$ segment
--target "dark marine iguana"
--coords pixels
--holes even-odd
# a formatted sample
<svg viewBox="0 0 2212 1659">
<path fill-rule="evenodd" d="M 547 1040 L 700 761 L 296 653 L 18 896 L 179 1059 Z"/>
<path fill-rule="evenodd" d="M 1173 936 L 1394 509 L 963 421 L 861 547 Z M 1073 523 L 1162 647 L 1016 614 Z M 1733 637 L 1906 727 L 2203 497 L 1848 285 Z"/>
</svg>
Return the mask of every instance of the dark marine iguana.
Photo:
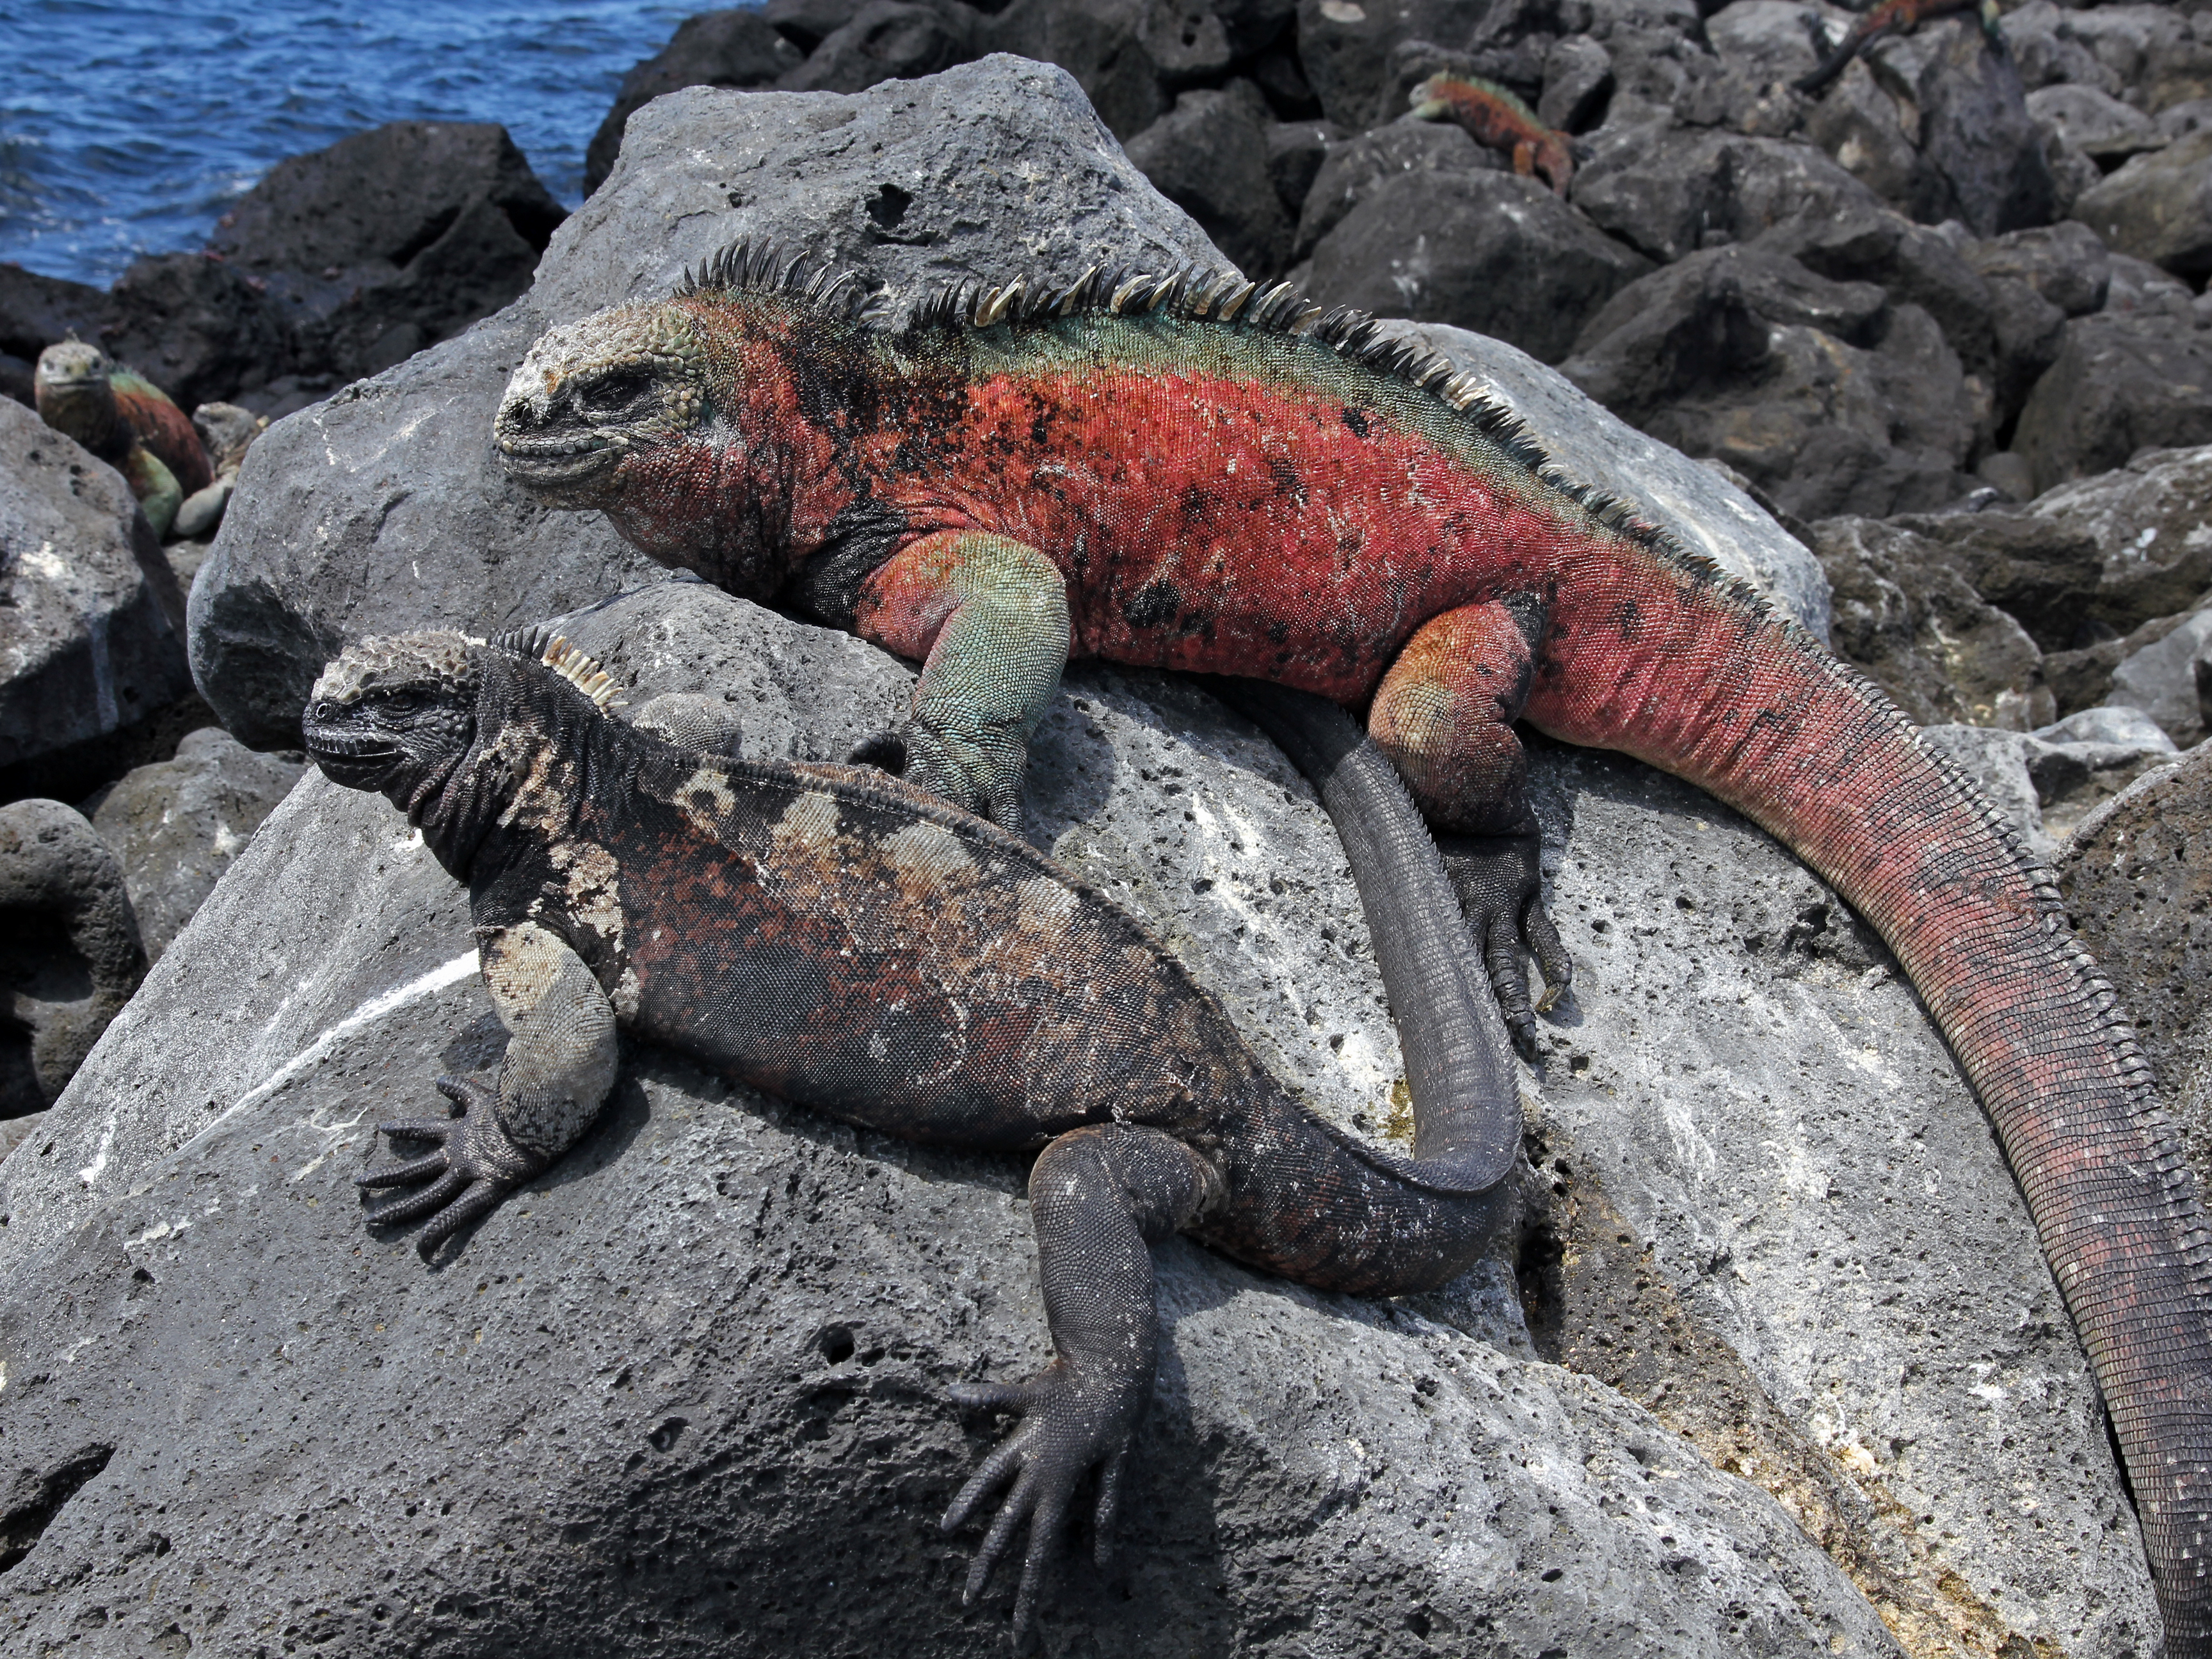
<svg viewBox="0 0 2212 1659">
<path fill-rule="evenodd" d="M 1023 1627 L 1079 1481 L 1096 1468 L 1098 1552 L 1105 1558 L 1133 1434 L 1152 1390 L 1157 1336 L 1150 1245 L 1180 1230 L 1253 1265 L 1328 1289 L 1385 1296 L 1442 1285 L 1464 1270 L 1510 1216 L 1520 1108 L 1503 1027 L 1443 1092 L 1418 1020 L 1404 1022 L 1417 1133 L 1411 1160 L 1366 1146 L 1310 1113 L 1248 1048 L 1220 1006 L 1138 920 L 1021 840 L 872 769 L 748 761 L 682 747 L 606 717 L 607 678 L 557 639 L 485 643 L 432 631 L 359 642 L 325 669 L 302 721 L 310 754 L 335 782 L 387 795 L 448 872 L 468 884 L 483 979 L 511 1037 L 495 1080 L 438 1079 L 462 1115 L 382 1124 L 385 1133 L 439 1142 L 428 1155 L 357 1177 L 363 1187 L 421 1186 L 371 1215 L 372 1222 L 433 1218 L 418 1241 L 423 1255 L 577 1142 L 613 1085 L 619 1027 L 791 1101 L 910 1140 L 988 1151 L 1041 1148 L 1029 1182 L 1054 1364 L 1027 1382 L 960 1385 L 957 1400 L 1021 1413 L 1024 1422 L 961 1490 L 943 1520 L 951 1531 L 1012 1483 L 967 1581 L 971 1603 L 1024 1521 L 1030 1528 L 1014 1619 Z M 1369 866 L 1418 855 L 1427 839 L 1401 786 L 1339 710 L 1259 688 L 1267 714 L 1360 827 L 1398 828 L 1413 847 L 1363 848 Z M 1431 850 L 1397 933 L 1376 939 L 1387 988 L 1411 952 L 1449 956 L 1447 883 Z M 1371 914 L 1389 914 L 1390 895 L 1363 893 Z"/>
<path fill-rule="evenodd" d="M 1799 94 L 1816 93 L 1838 76 L 1865 47 L 1891 34 L 1909 35 L 1923 23 L 1946 15 L 1975 10 L 1985 38 L 1994 46 L 2003 46 L 1997 0 L 1881 0 L 1853 24 L 1836 47 L 1808 74 L 1791 84 Z M 1816 27 L 1808 15 L 1808 27 Z"/>
<path fill-rule="evenodd" d="M 1070 287 L 954 288 L 888 327 L 859 316 L 848 281 L 764 251 L 733 248 L 667 301 L 620 307 L 550 331 L 516 371 L 495 427 L 510 477 L 554 505 L 599 510 L 641 550 L 733 591 L 796 608 L 923 663 L 906 725 L 866 750 L 953 800 L 1017 824 L 1026 743 L 1071 654 L 1279 681 L 1357 709 L 1446 843 L 1446 859 L 1510 1024 L 1534 1030 L 1518 949 L 1532 947 L 1556 996 L 1567 961 L 1544 914 L 1516 719 L 1567 742 L 1622 750 L 1695 782 L 1777 836 L 1838 890 L 1893 948 L 1948 1038 L 2000 1135 L 2113 1419 L 2175 1655 L 2212 1658 L 2212 1250 L 2196 1188 L 2117 999 L 2069 930 L 2057 890 L 1975 790 L 1874 686 L 1752 593 L 1608 497 L 1560 476 L 1514 417 L 1449 363 L 1382 337 L 1370 319 L 1237 278 L 1089 274 Z"/>
<path fill-rule="evenodd" d="M 166 538 L 185 500 L 212 482 L 212 473 L 204 444 L 188 417 L 160 388 L 133 371 L 116 365 L 99 348 L 71 338 L 45 349 L 36 365 L 33 392 L 38 411 L 45 423 L 70 437 L 122 473 L 157 537 Z"/>
</svg>

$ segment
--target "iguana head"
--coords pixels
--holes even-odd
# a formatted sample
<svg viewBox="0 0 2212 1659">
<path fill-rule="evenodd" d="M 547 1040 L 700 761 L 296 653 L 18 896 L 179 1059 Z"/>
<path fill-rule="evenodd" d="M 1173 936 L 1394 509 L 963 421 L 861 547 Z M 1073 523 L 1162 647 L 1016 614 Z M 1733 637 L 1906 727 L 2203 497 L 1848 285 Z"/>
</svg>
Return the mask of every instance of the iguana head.
<svg viewBox="0 0 2212 1659">
<path fill-rule="evenodd" d="M 476 736 L 482 643 L 447 629 L 362 639 L 327 665 L 313 688 L 301 721 L 308 753 L 331 781 L 349 787 L 383 793 L 404 805 L 444 781 L 468 751 Z"/>
<path fill-rule="evenodd" d="M 658 304 L 618 307 L 553 330 L 537 342 L 513 378 L 495 421 L 495 434 L 508 477 L 553 507 L 602 510 L 625 539 L 662 562 L 692 570 L 726 590 L 763 599 L 781 586 L 792 567 L 784 516 L 797 484 L 791 465 L 794 447 L 805 447 L 780 330 L 761 327 L 758 307 L 689 296 Z"/>
<path fill-rule="evenodd" d="M 509 478 L 552 507 L 604 511 L 623 538 L 661 562 L 691 569 L 728 591 L 760 598 L 775 592 L 812 548 L 837 504 L 822 499 L 835 440 L 820 413 L 821 398 L 802 394 L 801 382 L 834 382 L 839 340 L 851 338 L 842 281 L 769 250 L 738 246 L 718 257 L 668 301 L 617 307 L 553 329 L 538 341 L 514 374 L 495 422 L 495 437 Z"/>
<path fill-rule="evenodd" d="M 34 397 L 38 412 L 46 423 L 97 453 L 105 453 L 122 427 L 111 378 L 115 365 L 98 347 L 70 338 L 46 348 L 39 358 L 34 376 Z"/>
</svg>

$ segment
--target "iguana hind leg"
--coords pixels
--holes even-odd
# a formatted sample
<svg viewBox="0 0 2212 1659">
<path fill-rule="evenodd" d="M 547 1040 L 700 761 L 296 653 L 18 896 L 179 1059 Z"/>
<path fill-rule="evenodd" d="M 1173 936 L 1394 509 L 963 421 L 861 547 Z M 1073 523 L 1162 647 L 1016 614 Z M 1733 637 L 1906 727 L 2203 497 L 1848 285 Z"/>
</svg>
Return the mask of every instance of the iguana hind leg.
<svg viewBox="0 0 2212 1659">
<path fill-rule="evenodd" d="M 417 1239 L 418 1252 L 428 1261 L 445 1238 L 493 1208 L 509 1191 L 548 1166 L 581 1136 L 612 1087 L 618 1056 L 613 1007 L 588 967 L 559 936 L 534 923 L 483 930 L 478 948 L 485 982 L 510 1036 L 495 1087 L 472 1078 L 440 1078 L 436 1088 L 463 1109 L 459 1118 L 399 1121 L 377 1126 L 387 1136 L 435 1140 L 439 1150 L 412 1160 L 355 1177 L 362 1188 L 413 1186 L 418 1189 L 369 1212 L 372 1225 L 434 1218 Z"/>
<path fill-rule="evenodd" d="M 1039 550 L 1006 537 L 963 530 L 924 536 L 878 568 L 863 585 L 855 602 L 855 632 L 901 655 L 923 661 L 908 717 L 902 726 L 860 745 L 852 758 L 897 770 L 960 806 L 1023 834 L 1021 789 L 1029 740 L 1058 687 L 1067 657 L 1071 627 L 1065 579 Z"/>
<path fill-rule="evenodd" d="M 1513 728 L 1534 683 L 1534 642 L 1542 631 L 1543 612 L 1534 601 L 1506 599 L 1461 607 L 1434 617 L 1408 640 L 1379 687 L 1369 714 L 1370 733 L 1398 769 L 1431 827 L 1510 1031 L 1525 1053 L 1534 1047 L 1535 1014 L 1554 1006 L 1571 980 L 1571 965 L 1542 906 L 1539 829 L 1527 801 L 1527 756 Z M 1536 956 L 1547 985 L 1532 1007 L 1522 957 L 1523 950 Z"/>
<path fill-rule="evenodd" d="M 1030 1625 L 1041 1572 L 1064 1527 L 1078 1483 L 1097 1468 L 1095 1558 L 1106 1564 L 1133 1442 L 1152 1389 L 1158 1334 L 1151 1246 L 1194 1221 L 1219 1188 L 1219 1176 L 1195 1151 L 1160 1131 L 1119 1123 L 1086 1127 L 1060 1136 L 1041 1153 L 1031 1170 L 1030 1188 L 1047 1317 L 1058 1357 L 1045 1370 L 1022 1384 L 957 1384 L 951 1392 L 958 1404 L 1018 1412 L 1024 1422 L 963 1486 L 942 1520 L 947 1533 L 960 1528 L 1002 1486 L 1012 1482 L 969 1571 L 963 1599 L 972 1605 L 1025 1521 L 1029 1535 L 1012 1620 L 1018 1634 Z"/>
</svg>

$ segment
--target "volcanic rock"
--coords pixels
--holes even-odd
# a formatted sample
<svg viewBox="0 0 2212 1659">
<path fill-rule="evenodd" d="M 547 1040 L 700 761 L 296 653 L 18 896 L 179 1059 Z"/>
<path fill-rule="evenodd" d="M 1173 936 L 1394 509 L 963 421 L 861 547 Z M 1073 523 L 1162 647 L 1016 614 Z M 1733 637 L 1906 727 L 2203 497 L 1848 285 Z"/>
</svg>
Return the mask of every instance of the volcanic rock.
<svg viewBox="0 0 2212 1659">
<path fill-rule="evenodd" d="M 257 828 L 298 781 L 305 763 L 295 757 L 249 751 L 217 726 L 187 733 L 171 760 L 134 769 L 83 804 L 94 829 L 118 859 L 148 957 L 157 961 L 250 842 Z"/>
<path fill-rule="evenodd" d="M 182 637 L 183 601 L 170 568 L 122 476 L 17 404 L 0 402 L 0 778 L 142 722 L 191 690 Z"/>
</svg>

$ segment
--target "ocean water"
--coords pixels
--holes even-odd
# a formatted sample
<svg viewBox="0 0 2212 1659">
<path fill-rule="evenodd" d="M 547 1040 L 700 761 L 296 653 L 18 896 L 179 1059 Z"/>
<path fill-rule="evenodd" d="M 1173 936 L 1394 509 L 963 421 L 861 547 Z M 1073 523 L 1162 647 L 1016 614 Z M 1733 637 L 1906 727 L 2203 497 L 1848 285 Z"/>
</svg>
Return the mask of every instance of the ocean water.
<svg viewBox="0 0 2212 1659">
<path fill-rule="evenodd" d="M 654 4 L 635 0 L 167 0 L 158 4 L 79 0 L 0 0 L 0 258 L 41 273 L 105 286 L 138 254 L 198 249 L 223 210 L 277 161 L 386 121 L 410 118 L 502 123 L 550 189 L 572 208 L 580 200 L 583 151 L 627 69 L 662 46 L 681 20 L 714 1 Z"/>
</svg>

